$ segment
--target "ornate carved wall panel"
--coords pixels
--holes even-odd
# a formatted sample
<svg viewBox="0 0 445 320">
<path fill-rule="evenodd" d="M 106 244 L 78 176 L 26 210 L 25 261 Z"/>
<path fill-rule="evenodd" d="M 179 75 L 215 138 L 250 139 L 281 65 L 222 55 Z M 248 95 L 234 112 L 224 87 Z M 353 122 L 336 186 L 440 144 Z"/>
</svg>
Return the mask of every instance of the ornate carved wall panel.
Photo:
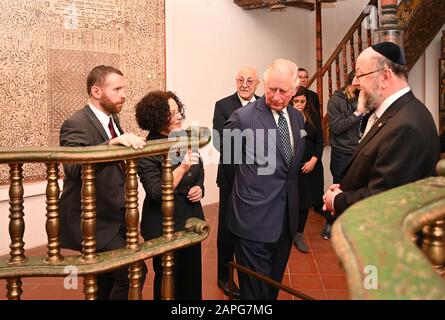
<svg viewBox="0 0 445 320">
<path fill-rule="evenodd" d="M 409 9 L 410 15 L 404 18 L 405 19 L 404 32 L 404 50 L 409 70 L 411 69 L 440 30 L 445 22 L 445 1 L 441 0 L 434 0 L 412 1 L 405 0 L 406 4 L 412 5 L 404 8 Z"/>
<path fill-rule="evenodd" d="M 120 115 L 124 130 L 141 134 L 134 119 L 134 105 L 143 94 L 154 88 L 165 89 L 165 0 L 36 0 L 20 1 L 0 0 L 0 97 L 1 105 L 0 130 L 0 146 L 6 147 L 19 146 L 39 146 L 58 145 L 59 130 L 63 121 L 76 110 L 82 108 L 87 100 L 86 85 L 86 76 L 93 67 L 100 64 L 110 64 L 122 70 L 127 80 L 127 101 Z M 46 175 L 43 166 L 31 166 L 25 166 L 24 175 L 28 181 L 42 179 Z M 6 183 L 8 178 L 7 167 L 2 165 L 0 169 L 0 183 Z"/>
<path fill-rule="evenodd" d="M 445 29 L 443 32 L 442 30 L 441 47 L 441 57 L 439 60 L 439 132 L 440 134 L 445 133 Z"/>
</svg>

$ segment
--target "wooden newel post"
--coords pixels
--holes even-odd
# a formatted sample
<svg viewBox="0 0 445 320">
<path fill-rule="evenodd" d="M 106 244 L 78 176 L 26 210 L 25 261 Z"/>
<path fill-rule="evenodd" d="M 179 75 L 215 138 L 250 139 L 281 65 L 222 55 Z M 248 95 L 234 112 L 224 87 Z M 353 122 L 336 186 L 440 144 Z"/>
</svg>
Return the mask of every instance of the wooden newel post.
<svg viewBox="0 0 445 320">
<path fill-rule="evenodd" d="M 380 28 L 374 32 L 374 39 L 373 43 L 377 43 L 387 41 L 393 42 L 397 44 L 403 48 L 403 30 L 399 24 L 399 19 L 397 15 L 397 0 L 381 0 L 380 3 L 382 15 L 381 20 L 381 24 Z"/>
</svg>

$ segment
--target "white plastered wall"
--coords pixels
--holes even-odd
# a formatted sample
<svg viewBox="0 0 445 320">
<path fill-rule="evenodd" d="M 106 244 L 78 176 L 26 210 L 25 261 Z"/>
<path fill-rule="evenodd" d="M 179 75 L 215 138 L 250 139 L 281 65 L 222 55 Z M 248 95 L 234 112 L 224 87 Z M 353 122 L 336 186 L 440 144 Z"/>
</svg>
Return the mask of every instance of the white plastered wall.
<svg viewBox="0 0 445 320">
<path fill-rule="evenodd" d="M 240 66 L 249 65 L 256 66 L 261 74 L 274 58 L 285 57 L 293 60 L 311 72 L 315 70 L 315 13 L 290 7 L 286 12 L 271 13 L 268 9 L 248 11 L 242 10 L 230 0 L 166 0 L 167 88 L 176 92 L 187 106 L 186 126 L 196 121 L 203 126 L 211 127 L 214 105 L 217 100 L 235 92 L 235 76 Z M 438 114 L 438 60 L 440 53 L 440 32 L 410 73 L 410 81 L 413 91 L 428 106 L 437 124 Z M 324 60 L 328 57 L 368 1 L 364 0 L 339 1 L 336 5 L 324 6 L 323 16 Z M 25 215 L 26 228 L 25 237 L 26 249 L 46 243 L 45 228 L 45 184 L 41 183 L 25 184 Z M 9 209 L 7 186 L 0 186 L 0 255 L 8 253 L 10 240 L 7 230 Z M 203 205 L 218 202 L 218 190 L 215 184 L 217 164 L 207 164 L 206 169 L 206 196 L 203 201 Z M 324 163 L 326 174 L 326 187 L 331 180 L 329 172 L 329 150 L 325 150 Z M 206 149 L 201 152 L 213 160 L 217 158 L 217 154 Z M 140 206 L 144 195 L 143 189 L 140 188 Z M 262 83 L 256 93 L 263 94 Z"/>
</svg>

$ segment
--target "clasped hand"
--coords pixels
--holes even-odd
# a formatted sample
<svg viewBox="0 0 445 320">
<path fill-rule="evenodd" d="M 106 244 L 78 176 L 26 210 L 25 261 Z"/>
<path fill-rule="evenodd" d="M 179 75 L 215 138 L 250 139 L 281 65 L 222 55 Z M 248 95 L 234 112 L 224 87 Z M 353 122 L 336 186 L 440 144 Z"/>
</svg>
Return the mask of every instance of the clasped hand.
<svg viewBox="0 0 445 320">
<path fill-rule="evenodd" d="M 331 213 L 331 215 L 335 215 L 335 209 L 333 205 L 333 201 L 334 199 L 338 194 L 343 192 L 340 188 L 340 184 L 332 184 L 325 193 L 323 197 L 324 204 L 323 206 L 323 210 L 332 212 Z"/>
</svg>

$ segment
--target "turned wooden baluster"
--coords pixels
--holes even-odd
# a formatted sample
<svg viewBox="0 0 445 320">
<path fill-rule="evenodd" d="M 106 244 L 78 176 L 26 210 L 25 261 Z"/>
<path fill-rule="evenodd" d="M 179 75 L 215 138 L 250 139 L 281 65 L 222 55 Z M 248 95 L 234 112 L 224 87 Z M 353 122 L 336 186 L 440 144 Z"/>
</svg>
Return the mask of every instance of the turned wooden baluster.
<svg viewBox="0 0 445 320">
<path fill-rule="evenodd" d="M 168 155 L 164 157 L 162 172 L 162 201 L 163 223 L 163 237 L 169 240 L 173 239 L 175 237 L 174 230 L 174 199 L 172 166 Z M 174 253 L 171 251 L 163 254 L 162 259 L 163 273 L 161 289 L 161 298 L 164 300 L 172 300 L 174 296 L 173 269 L 174 263 Z"/>
<path fill-rule="evenodd" d="M 322 36 L 322 21 L 321 2 L 317 0 L 315 4 L 316 18 L 316 52 L 317 74 L 317 93 L 319 98 L 320 108 L 320 114 L 323 115 L 323 108 L 324 104 L 323 97 L 324 93 L 323 92 L 323 78 L 324 74 L 322 74 L 323 60 Z"/>
<path fill-rule="evenodd" d="M 81 227 L 83 236 L 81 261 L 88 262 L 95 262 L 97 258 L 96 249 L 96 239 L 95 235 L 96 231 L 96 202 L 95 179 L 95 169 L 94 164 L 86 163 L 88 164 L 82 164 L 82 200 Z M 97 282 L 96 275 L 92 274 L 84 275 L 84 291 L 85 299 L 90 300 L 96 299 L 97 295 Z"/>
<path fill-rule="evenodd" d="M 60 229 L 59 200 L 60 190 L 58 182 L 59 176 L 59 172 L 58 163 L 47 163 L 47 179 L 46 198 L 47 196 L 46 205 L 46 215 L 47 219 L 46 222 L 46 229 L 48 241 L 47 250 L 47 256 L 43 261 L 47 263 L 58 263 L 64 259 L 61 254 L 59 233 Z"/>
<path fill-rule="evenodd" d="M 333 92 L 333 86 L 332 75 L 331 66 L 329 66 L 328 71 L 328 83 L 329 99 L 332 96 Z"/>
<path fill-rule="evenodd" d="M 23 187 L 23 174 L 22 163 L 16 163 L 14 164 L 10 164 L 10 173 L 9 202 L 10 207 L 9 222 L 9 232 L 11 241 L 10 248 L 10 257 L 7 263 L 10 265 L 19 265 L 27 261 L 27 257 L 25 255 L 24 243 L 23 238 L 25 227 L 24 217 L 23 196 L 24 192 Z M 7 298 L 10 300 L 20 300 L 21 294 L 23 293 L 22 288 L 22 283 L 19 277 L 7 278 Z"/>
<path fill-rule="evenodd" d="M 336 88 L 338 91 L 341 87 L 340 70 L 340 62 L 339 55 L 337 55 L 335 60 L 336 68 Z"/>
<path fill-rule="evenodd" d="M 352 34 L 350 40 L 350 50 L 351 62 L 351 66 L 352 70 L 355 70 L 355 63 L 356 65 L 355 56 L 354 39 L 354 34 Z"/>
<path fill-rule="evenodd" d="M 348 69 L 347 52 L 346 43 L 344 43 L 343 46 L 342 50 L 343 62 L 343 83 L 346 85 L 347 80 L 348 76 Z"/>
<path fill-rule="evenodd" d="M 131 159 L 126 161 L 126 169 L 127 173 L 125 191 L 126 189 L 126 219 L 127 229 L 126 238 L 127 242 L 126 249 L 133 251 L 139 251 L 141 247 L 139 241 L 139 227 L 138 192 L 137 165 L 137 159 Z M 132 300 L 142 300 L 142 286 L 141 282 L 142 274 L 142 262 L 133 263 L 129 268 L 129 278 L 130 282 L 129 299 Z"/>
<path fill-rule="evenodd" d="M 362 34 L 362 28 L 361 24 L 359 24 L 357 29 L 358 37 L 357 42 L 358 40 L 358 48 L 359 54 L 363 51 Z"/>
<path fill-rule="evenodd" d="M 445 272 L 445 220 L 439 220 L 434 223 L 423 228 L 424 237 L 422 245 L 422 249 L 425 254 L 429 259 L 438 273 L 444 276 Z"/>
<path fill-rule="evenodd" d="M 369 48 L 372 44 L 372 34 L 370 29 L 367 29 L 367 40 L 368 46 Z"/>
</svg>

